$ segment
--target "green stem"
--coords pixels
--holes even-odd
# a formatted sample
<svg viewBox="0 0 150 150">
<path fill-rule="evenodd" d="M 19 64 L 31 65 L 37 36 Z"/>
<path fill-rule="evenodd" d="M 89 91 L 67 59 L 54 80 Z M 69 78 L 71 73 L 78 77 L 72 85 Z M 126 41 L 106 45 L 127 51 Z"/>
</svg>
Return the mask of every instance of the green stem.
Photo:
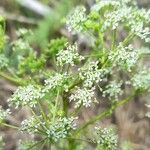
<svg viewBox="0 0 150 150">
<path fill-rule="evenodd" d="M 116 36 L 116 30 L 117 29 L 113 30 L 112 43 L 111 48 L 112 52 L 115 48 Z"/>
<path fill-rule="evenodd" d="M 45 141 L 47 138 L 45 138 L 40 141 L 34 144 L 28 148 L 26 149 L 29 150 L 30 150 L 34 147 Z"/>
<path fill-rule="evenodd" d="M 122 44 L 124 47 L 126 45 L 134 38 L 135 34 L 134 33 L 130 33 L 124 40 Z"/>
<path fill-rule="evenodd" d="M 129 102 L 135 95 L 135 93 L 125 99 L 117 102 L 117 103 L 110 108 L 109 108 L 101 113 L 93 117 L 88 121 L 79 127 L 75 132 L 76 134 L 88 127 L 90 125 L 96 122 L 97 121 L 102 119 L 111 115 L 116 108 L 125 104 Z"/>
<path fill-rule="evenodd" d="M 10 82 L 16 85 L 24 85 L 26 84 L 19 79 L 14 78 L 10 76 L 3 72 L 0 72 L 0 76 L 4 78 Z"/>
<path fill-rule="evenodd" d="M 56 100 L 55 104 L 54 108 L 55 106 L 55 111 L 53 117 L 53 121 L 54 121 L 56 116 L 58 103 L 59 97 L 59 91 L 58 89 Z"/>
<path fill-rule="evenodd" d="M 16 126 L 4 123 L 1 124 L 3 125 L 10 128 L 17 129 L 19 128 Z"/>
</svg>

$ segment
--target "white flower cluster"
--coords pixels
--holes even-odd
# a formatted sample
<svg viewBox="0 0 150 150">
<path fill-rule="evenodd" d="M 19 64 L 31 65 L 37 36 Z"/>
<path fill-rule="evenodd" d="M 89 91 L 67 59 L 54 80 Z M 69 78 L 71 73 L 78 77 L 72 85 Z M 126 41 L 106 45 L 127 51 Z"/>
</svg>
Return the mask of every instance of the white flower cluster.
<svg viewBox="0 0 150 150">
<path fill-rule="evenodd" d="M 12 48 L 14 52 L 17 51 L 19 51 L 23 53 L 27 51 L 32 51 L 33 50 L 27 41 L 24 40 L 20 38 L 20 39 L 17 40 L 12 43 L 13 47 Z"/>
<path fill-rule="evenodd" d="M 100 0 L 102 1 L 98 1 L 95 5 L 92 6 L 91 10 L 96 11 L 100 11 L 102 8 L 110 6 L 117 7 L 121 4 L 117 1 L 113 0 Z"/>
<path fill-rule="evenodd" d="M 94 93 L 95 87 L 93 87 L 89 89 L 85 88 L 81 88 L 77 87 L 77 88 L 74 92 L 69 98 L 70 101 L 75 101 L 75 108 L 79 107 L 81 104 L 86 107 L 90 107 L 91 103 L 96 102 L 97 102 L 97 101 L 95 97 L 95 91 Z"/>
<path fill-rule="evenodd" d="M 9 62 L 7 58 L 6 58 L 4 54 L 0 54 L 0 69 L 6 68 L 8 66 L 8 62 Z"/>
<path fill-rule="evenodd" d="M 150 10 L 147 10 L 143 8 L 142 9 L 138 9 L 134 12 L 134 16 L 138 22 L 141 22 L 141 18 L 146 24 L 149 24 L 150 22 Z"/>
<path fill-rule="evenodd" d="M 112 61 L 114 67 L 115 66 L 117 65 L 124 69 L 128 69 L 126 70 L 131 71 L 131 67 L 133 67 L 137 61 L 139 57 L 139 53 L 140 54 L 138 49 L 133 49 L 133 47 L 134 46 L 130 45 L 126 47 L 122 46 L 122 44 L 120 44 L 117 49 L 116 51 L 112 51 L 109 56 L 108 59 Z"/>
<path fill-rule="evenodd" d="M 97 138 L 96 142 L 99 146 L 99 147 L 104 149 L 107 150 L 117 150 L 118 148 L 118 136 L 114 134 L 114 132 L 112 128 L 105 128 L 95 127 L 97 135 Z"/>
<path fill-rule="evenodd" d="M 104 77 L 109 71 L 110 70 L 104 69 L 98 69 L 98 64 L 99 62 L 97 61 L 95 62 L 90 62 L 85 68 L 81 68 L 79 69 L 80 73 L 79 71 L 79 78 L 80 76 L 81 80 L 84 80 L 83 85 L 85 87 L 90 87 L 90 88 L 92 87 L 94 83 L 98 83 L 100 80 L 101 82 Z"/>
<path fill-rule="evenodd" d="M 11 105 L 15 105 L 17 109 L 20 106 L 25 106 L 36 107 L 34 106 L 38 103 L 38 99 L 39 101 L 44 95 L 44 94 L 41 89 L 42 88 L 37 88 L 32 85 L 29 85 L 25 87 L 19 87 L 15 92 L 9 100 L 8 98 L 8 100 Z"/>
<path fill-rule="evenodd" d="M 52 90 L 58 87 L 62 87 L 62 85 L 65 89 L 66 92 L 68 89 L 67 83 L 66 85 L 65 82 L 67 81 L 68 77 L 67 73 L 63 73 L 63 74 L 56 73 L 55 75 L 50 77 L 49 79 L 45 80 L 45 86 L 43 90 L 43 92 L 48 92 L 46 91 Z"/>
<path fill-rule="evenodd" d="M 57 65 L 62 66 L 66 64 L 68 64 L 72 66 L 74 66 L 76 61 L 80 61 L 79 62 L 84 59 L 84 57 L 79 55 L 78 51 L 78 47 L 76 42 L 74 45 L 69 45 L 67 42 L 66 46 L 66 50 L 63 50 L 59 51 L 58 55 L 57 53 L 57 59 L 56 57 L 57 63 Z"/>
<path fill-rule="evenodd" d="M 48 138 L 49 138 L 55 142 L 56 142 L 60 139 L 64 138 L 68 135 L 70 130 L 75 130 L 76 126 L 76 123 L 73 122 L 78 118 L 71 117 L 69 118 L 63 117 L 65 118 L 59 118 L 55 120 L 55 121 L 50 124 L 52 125 L 49 125 L 49 127 L 46 132 Z"/>
<path fill-rule="evenodd" d="M 66 26 L 69 32 L 77 32 L 77 33 L 83 30 L 83 28 L 82 23 L 86 20 L 86 16 L 85 11 L 86 11 L 85 7 L 81 6 L 76 7 L 72 12 L 69 12 L 71 13 L 67 16 L 66 20 L 67 18 L 66 22 Z"/>
<path fill-rule="evenodd" d="M 120 8 L 115 11 L 109 12 L 105 14 L 105 21 L 103 25 L 101 30 L 104 31 L 110 27 L 112 26 L 113 31 L 114 30 L 118 27 L 119 23 L 123 22 L 128 18 L 126 17 L 130 18 L 131 16 L 131 8 L 129 7 L 130 8 L 126 7 L 121 7 L 123 8 Z"/>
<path fill-rule="evenodd" d="M 121 94 L 122 96 L 123 91 L 121 89 L 122 82 L 117 83 L 116 81 L 111 81 L 110 84 L 108 84 L 103 92 L 103 96 L 104 98 L 107 94 L 109 98 L 110 99 L 115 98 L 115 100 L 118 100 L 118 98 Z"/>
<path fill-rule="evenodd" d="M 148 70 L 147 71 L 146 69 L 141 71 L 137 74 L 135 74 L 131 80 L 132 82 L 132 84 L 136 90 L 139 90 L 137 89 L 142 90 L 150 91 L 150 69 Z"/>
<path fill-rule="evenodd" d="M 5 110 L 1 107 L 3 106 L 0 106 L 0 123 L 11 113 L 9 109 Z"/>
<path fill-rule="evenodd" d="M 132 32 L 143 40 L 145 40 L 145 42 L 148 42 L 146 43 L 150 42 L 150 28 L 149 27 L 145 27 L 144 29 L 144 25 L 143 22 L 138 22 L 140 23 L 135 22 L 137 23 L 132 23 L 131 26 L 131 30 Z"/>
<path fill-rule="evenodd" d="M 35 116 L 37 117 L 33 116 L 28 119 L 23 120 L 21 123 L 21 125 L 20 129 L 23 133 L 25 131 L 29 133 L 29 134 L 38 133 L 38 132 L 42 125 L 45 125 L 45 123 L 44 121 L 43 123 L 41 118 L 43 117 L 39 116 Z"/>
</svg>

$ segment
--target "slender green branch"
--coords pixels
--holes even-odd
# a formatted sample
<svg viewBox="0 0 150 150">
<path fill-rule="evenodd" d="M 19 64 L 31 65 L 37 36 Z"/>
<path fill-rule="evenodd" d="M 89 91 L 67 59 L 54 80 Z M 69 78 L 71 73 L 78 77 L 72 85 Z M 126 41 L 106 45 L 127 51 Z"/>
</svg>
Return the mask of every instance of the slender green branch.
<svg viewBox="0 0 150 150">
<path fill-rule="evenodd" d="M 37 142 L 29 147 L 27 150 L 30 150 L 41 143 L 42 143 L 48 138 L 46 138 L 42 139 L 42 140 Z"/>
<path fill-rule="evenodd" d="M 113 30 L 112 43 L 111 48 L 112 52 L 115 48 L 116 38 L 116 30 L 117 29 Z"/>
<path fill-rule="evenodd" d="M 0 72 L 0 76 L 12 83 L 16 85 L 24 85 L 26 84 L 22 81 L 20 80 L 22 79 L 17 79 L 15 78 L 10 76 L 3 72 Z"/>
<path fill-rule="evenodd" d="M 3 125 L 10 128 L 16 129 L 20 128 L 19 127 L 5 123 L 2 123 L 2 125 Z"/>
<path fill-rule="evenodd" d="M 108 109 L 93 117 L 88 121 L 86 122 L 78 128 L 75 132 L 78 133 L 86 128 L 90 125 L 96 122 L 97 121 L 102 119 L 111 115 L 116 108 L 125 104 L 129 102 L 135 95 L 135 93 L 133 94 L 132 95 L 128 97 L 123 100 L 119 101 L 114 105 L 110 108 L 108 108 Z"/>
</svg>

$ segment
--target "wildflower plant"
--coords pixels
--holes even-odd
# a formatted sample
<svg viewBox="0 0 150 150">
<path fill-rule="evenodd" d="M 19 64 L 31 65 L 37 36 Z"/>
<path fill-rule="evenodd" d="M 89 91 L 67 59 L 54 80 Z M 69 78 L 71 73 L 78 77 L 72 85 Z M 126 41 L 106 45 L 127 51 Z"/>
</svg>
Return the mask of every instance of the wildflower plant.
<svg viewBox="0 0 150 150">
<path fill-rule="evenodd" d="M 138 95 L 150 91 L 150 74 L 149 70 L 143 70 L 144 66 L 140 63 L 148 53 L 145 54 L 140 50 L 148 44 L 150 31 L 149 27 L 150 19 L 150 10 L 141 9 L 131 0 L 120 0 L 116 1 L 108 0 L 97 0 L 88 12 L 84 6 L 78 6 L 71 11 L 66 18 L 66 22 L 65 26 L 71 36 L 73 34 L 83 35 L 86 39 L 90 37 L 91 42 L 86 52 L 80 47 L 78 41 L 72 42 L 68 39 L 63 37 L 51 40 L 47 48 L 36 52 L 32 47 L 28 37 L 32 34 L 30 30 L 20 29 L 17 33 L 18 39 L 14 41 L 10 44 L 10 53 L 6 53 L 4 38 L 0 37 L 0 76 L 8 80 L 18 86 L 16 90 L 8 100 L 10 108 L 20 109 L 27 106 L 32 115 L 22 121 L 19 127 L 5 122 L 5 118 L 10 114 L 8 110 L 5 110 L 0 107 L 0 117 L 1 125 L 14 128 L 23 133 L 36 136 L 41 140 L 34 140 L 20 145 L 22 149 L 33 149 L 36 147 L 41 149 L 55 147 L 56 149 L 75 150 L 81 147 L 88 147 L 91 143 L 96 150 L 102 149 L 109 150 L 114 150 L 118 149 L 118 135 L 110 128 L 96 128 L 95 133 L 89 130 L 90 125 L 95 125 L 95 123 L 111 115 L 117 107 L 124 105 Z M 88 109 L 96 109 L 96 114 L 85 120 L 81 120 L 82 112 Z M 104 98 L 108 104 L 106 109 L 102 112 L 98 112 L 96 104 L 101 102 Z M 4 20 L 0 18 L 0 36 L 4 34 Z M 139 42 L 141 47 L 135 46 L 135 41 Z M 126 92 L 125 85 L 130 88 L 130 92 Z M 125 33 L 122 37 L 118 36 L 123 32 Z M 124 74 L 124 78 L 120 78 L 120 74 Z M 88 135 L 83 133 L 90 132 Z"/>
</svg>

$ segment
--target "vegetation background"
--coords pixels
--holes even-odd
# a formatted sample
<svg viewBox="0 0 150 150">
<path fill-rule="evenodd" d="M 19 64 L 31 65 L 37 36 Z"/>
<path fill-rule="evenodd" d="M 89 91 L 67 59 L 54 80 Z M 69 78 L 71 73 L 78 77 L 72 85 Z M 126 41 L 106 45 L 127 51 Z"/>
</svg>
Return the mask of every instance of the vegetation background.
<svg viewBox="0 0 150 150">
<path fill-rule="evenodd" d="M 30 0 L 14 1 L 16 0 L 0 0 L 0 14 L 6 18 L 6 32 L 8 36 L 10 41 L 16 40 L 16 30 L 23 27 L 34 29 L 35 35 L 31 40 L 33 41 L 33 45 L 37 51 L 41 48 L 45 48 L 45 47 L 51 39 L 58 37 L 65 36 L 73 40 L 76 39 L 80 42 L 81 46 L 86 47 L 88 41 L 80 37 L 72 37 L 63 27 L 61 20 L 69 11 L 73 7 L 77 5 L 83 3 L 88 9 L 95 2 L 92 0 L 38 0 L 40 5 L 35 5 L 34 1 Z M 117 125 L 119 136 L 120 141 L 125 144 L 124 150 L 130 150 L 130 146 L 131 144 L 134 150 L 150 150 L 150 120 L 145 117 L 145 112 L 149 111 L 144 105 L 149 102 L 150 97 L 148 96 L 137 97 L 126 105 L 117 109 L 110 118 L 105 119 L 101 122 L 101 126 L 113 125 Z M 13 129 L 9 129 L 5 127 L 0 127 L 0 135 L 4 135 L 5 146 L 5 150 L 15 150 L 16 148 L 17 141 L 21 136 L 25 136 L 24 139 L 28 136 L 20 134 Z M 8 108 L 8 105 L 6 101 L 17 87 L 6 80 L 0 77 L 0 104 L 4 108 Z M 29 111 L 25 109 L 18 112 L 14 110 L 15 114 L 14 118 L 9 118 L 9 121 L 17 124 L 24 118 L 29 115 Z M 140 7 L 150 8 L 150 0 L 137 0 Z M 82 114 L 85 119 L 97 111 L 95 110 L 87 110 Z M 102 110 L 106 107 L 106 103 L 97 106 L 97 110 Z M 150 62 L 146 59 L 145 59 L 144 63 L 150 67 Z M 33 9 L 36 7 L 41 7 L 38 9 Z"/>
</svg>

